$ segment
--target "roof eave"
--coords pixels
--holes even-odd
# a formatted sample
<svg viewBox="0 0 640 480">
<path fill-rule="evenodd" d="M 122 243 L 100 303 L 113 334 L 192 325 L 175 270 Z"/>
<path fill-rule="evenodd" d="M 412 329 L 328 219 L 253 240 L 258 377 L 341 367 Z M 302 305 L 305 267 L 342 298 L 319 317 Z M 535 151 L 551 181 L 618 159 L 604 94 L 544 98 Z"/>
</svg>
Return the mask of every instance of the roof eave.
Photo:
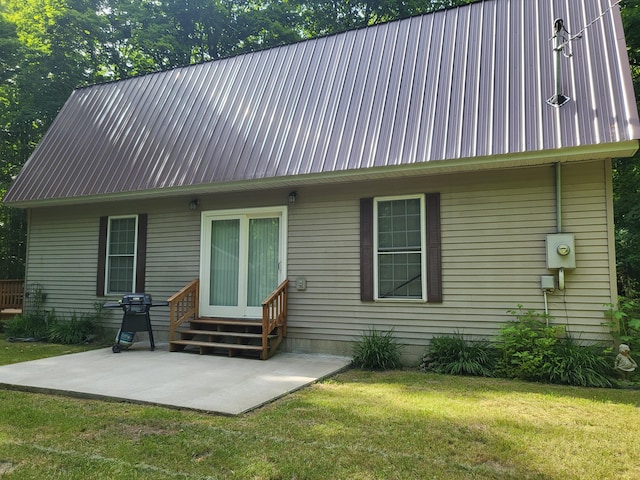
<svg viewBox="0 0 640 480">
<path fill-rule="evenodd" d="M 177 197 L 190 195 L 237 192 L 241 191 L 299 187 L 307 185 L 333 184 L 421 175 L 437 175 L 509 168 L 520 168 L 547 164 L 576 162 L 609 158 L 620 158 L 631 157 L 639 150 L 640 140 L 627 141 L 574 147 L 554 150 L 532 151 L 489 157 L 476 157 L 425 162 L 408 165 L 389 166 L 331 172 L 246 180 L 124 192 L 116 192 L 85 196 L 26 200 L 5 203 L 13 207 L 28 208 L 101 203 L 115 201 L 139 200 L 161 197 Z"/>
</svg>

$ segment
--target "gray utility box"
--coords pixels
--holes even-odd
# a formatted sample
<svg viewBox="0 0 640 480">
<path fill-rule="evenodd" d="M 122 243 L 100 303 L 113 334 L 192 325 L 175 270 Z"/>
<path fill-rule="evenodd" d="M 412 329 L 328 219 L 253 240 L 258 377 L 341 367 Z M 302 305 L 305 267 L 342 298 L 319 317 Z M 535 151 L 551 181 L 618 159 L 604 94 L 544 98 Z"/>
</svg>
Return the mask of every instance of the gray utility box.
<svg viewBox="0 0 640 480">
<path fill-rule="evenodd" d="M 575 248 L 575 240 L 573 234 L 558 233 L 560 234 L 549 234 L 546 238 L 547 262 L 547 269 L 576 269 Z"/>
</svg>

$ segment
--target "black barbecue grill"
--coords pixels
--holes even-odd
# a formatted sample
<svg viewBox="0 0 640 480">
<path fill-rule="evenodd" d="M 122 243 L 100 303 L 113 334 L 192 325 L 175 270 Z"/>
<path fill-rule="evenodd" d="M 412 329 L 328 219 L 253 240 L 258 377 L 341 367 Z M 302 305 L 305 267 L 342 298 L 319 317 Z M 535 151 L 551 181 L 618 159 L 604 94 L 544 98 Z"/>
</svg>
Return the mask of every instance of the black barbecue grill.
<svg viewBox="0 0 640 480">
<path fill-rule="evenodd" d="M 155 306 L 167 306 L 169 302 L 153 302 L 151 295 L 144 293 L 125 294 L 119 303 L 109 302 L 104 304 L 105 308 L 122 308 L 123 312 L 123 316 L 121 326 L 116 337 L 116 342 L 112 348 L 113 353 L 119 353 L 123 347 L 121 343 L 124 334 L 132 338 L 135 333 L 144 331 L 148 332 L 151 351 L 155 350 L 155 346 L 150 317 L 150 309 Z"/>
</svg>

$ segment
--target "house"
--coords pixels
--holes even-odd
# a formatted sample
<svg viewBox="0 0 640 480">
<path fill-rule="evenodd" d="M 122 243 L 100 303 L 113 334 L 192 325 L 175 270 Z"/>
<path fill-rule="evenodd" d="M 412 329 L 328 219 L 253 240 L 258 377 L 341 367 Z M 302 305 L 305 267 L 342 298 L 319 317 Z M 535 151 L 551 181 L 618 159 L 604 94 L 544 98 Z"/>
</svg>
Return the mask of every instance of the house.
<svg viewBox="0 0 640 480">
<path fill-rule="evenodd" d="M 606 339 L 603 304 L 617 301 L 610 160 L 636 153 L 640 131 L 619 10 L 607 0 L 533 2 L 526 0 L 488 0 L 469 5 L 257 52 L 75 90 L 4 198 L 5 203 L 29 210 L 27 283 L 39 283 L 47 294 L 47 307 L 62 312 L 91 310 L 93 303 L 119 299 L 125 292 L 144 291 L 164 300 L 190 284 L 202 317 L 246 319 L 260 317 L 262 301 L 285 280 L 287 331 L 281 350 L 350 355 L 353 342 L 369 329 L 393 330 L 407 361 L 417 361 L 432 336 L 455 333 L 491 339 L 516 305 L 547 312 L 580 340 Z M 156 339 L 169 337 L 169 310 L 157 308 L 152 314 Z M 113 313 L 107 323 L 117 329 L 121 317 Z"/>
</svg>

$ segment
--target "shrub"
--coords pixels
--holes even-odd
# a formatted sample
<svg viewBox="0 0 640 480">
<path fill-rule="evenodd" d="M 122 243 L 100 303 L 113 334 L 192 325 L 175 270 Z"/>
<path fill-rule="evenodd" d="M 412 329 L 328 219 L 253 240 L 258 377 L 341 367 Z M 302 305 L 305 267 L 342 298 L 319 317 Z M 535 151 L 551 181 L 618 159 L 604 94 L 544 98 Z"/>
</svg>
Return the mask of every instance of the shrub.
<svg viewBox="0 0 640 480">
<path fill-rule="evenodd" d="M 98 340 L 102 337 L 102 331 L 98 324 L 102 311 L 96 308 L 96 313 L 79 315 L 73 313 L 69 319 L 57 316 L 55 310 L 47 311 L 42 310 L 38 313 L 28 313 L 16 316 L 5 322 L 5 330 L 8 337 L 16 339 L 25 339 L 64 344 L 77 344 L 86 343 Z"/>
<path fill-rule="evenodd" d="M 609 304 L 605 305 L 608 309 L 605 313 L 610 331 L 617 344 L 624 343 L 630 346 L 632 352 L 640 350 L 640 299 L 635 299 L 623 297 L 619 297 L 618 305 Z"/>
<path fill-rule="evenodd" d="M 508 378 L 515 378 L 536 381 L 548 381 L 548 371 L 555 363 L 555 356 L 554 349 L 560 337 L 565 332 L 561 326 L 550 326 L 546 323 L 551 317 L 545 314 L 538 313 L 533 310 L 524 311 L 521 304 L 517 310 L 512 310 L 508 312 L 517 318 L 501 328 L 497 341 L 499 356 L 497 363 L 497 373 Z"/>
<path fill-rule="evenodd" d="M 382 370 L 398 368 L 401 366 L 401 347 L 396 341 L 393 336 L 393 330 L 380 333 L 374 327 L 362 335 L 362 337 L 354 346 L 353 364 L 357 367 L 374 370 Z"/>
<path fill-rule="evenodd" d="M 74 311 L 70 319 L 57 319 L 49 325 L 48 332 L 48 340 L 53 343 L 66 344 L 70 345 L 75 344 L 87 343 L 93 341 L 97 336 L 97 328 L 94 322 L 95 317 L 90 315 L 83 315 L 79 317 Z"/>
<path fill-rule="evenodd" d="M 50 319 L 48 314 L 21 314 L 13 317 L 5 322 L 4 330 L 9 338 L 18 338 L 40 340 L 45 340 L 47 337 L 48 322 Z"/>
<path fill-rule="evenodd" d="M 467 341 L 459 333 L 452 336 L 433 337 L 423 359 L 422 368 L 445 374 L 482 376 L 489 377 L 494 375 L 495 359 L 495 349 L 488 341 Z"/>
<path fill-rule="evenodd" d="M 604 346 L 592 345 L 581 345 L 569 336 L 558 340 L 555 346 L 553 362 L 548 368 L 548 381 L 552 383 L 590 387 L 612 387 L 613 383 L 610 377 L 612 370 L 612 362 Z"/>
</svg>

